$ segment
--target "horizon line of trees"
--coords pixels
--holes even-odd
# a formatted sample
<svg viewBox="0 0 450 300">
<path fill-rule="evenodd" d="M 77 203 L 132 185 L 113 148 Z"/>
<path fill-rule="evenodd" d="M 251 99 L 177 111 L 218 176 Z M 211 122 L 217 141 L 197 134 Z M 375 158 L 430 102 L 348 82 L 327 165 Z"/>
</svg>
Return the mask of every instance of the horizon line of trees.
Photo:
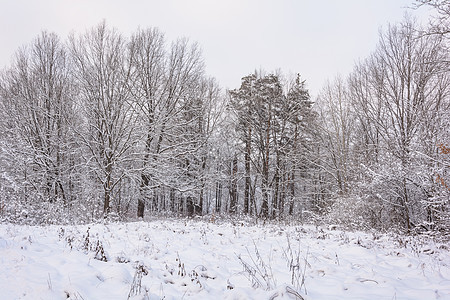
<svg viewBox="0 0 450 300">
<path fill-rule="evenodd" d="M 410 231 L 417 228 L 448 233 L 450 216 L 449 191 L 442 182 L 449 182 L 449 156 L 442 149 L 447 149 L 450 138 L 450 88 L 448 39 L 446 33 L 423 29 L 408 17 L 403 23 L 389 26 L 381 35 L 377 48 L 368 58 L 357 63 L 347 78 L 339 77 L 328 83 L 313 102 L 301 76 L 287 77 L 280 73 L 255 72 L 243 77 L 240 88 L 223 92 L 216 80 L 206 75 L 199 45 L 183 38 L 167 44 L 163 33 L 154 28 L 140 29 L 127 38 L 104 22 L 82 34 L 73 34 L 64 42 L 54 33 L 42 32 L 30 45 L 19 49 L 11 65 L 0 74 L 0 218 L 10 221 L 56 223 L 68 219 L 87 222 L 104 217 L 128 218 L 156 214 L 181 215 L 227 214 L 250 215 L 265 219 L 293 219 L 338 223 L 354 227 L 385 229 L 395 227 Z"/>
</svg>

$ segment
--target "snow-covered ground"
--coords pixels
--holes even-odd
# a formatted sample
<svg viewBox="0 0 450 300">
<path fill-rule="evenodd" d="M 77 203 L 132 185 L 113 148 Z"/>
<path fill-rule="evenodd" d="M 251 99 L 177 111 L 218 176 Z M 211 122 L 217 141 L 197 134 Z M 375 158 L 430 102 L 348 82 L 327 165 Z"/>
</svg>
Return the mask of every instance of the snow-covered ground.
<svg viewBox="0 0 450 300">
<path fill-rule="evenodd" d="M 450 299 L 450 257 L 447 245 L 416 238 L 321 229 L 313 226 L 251 225 L 185 220 L 157 220 L 149 222 L 40 227 L 0 224 L 0 299 L 244 299 Z"/>
</svg>

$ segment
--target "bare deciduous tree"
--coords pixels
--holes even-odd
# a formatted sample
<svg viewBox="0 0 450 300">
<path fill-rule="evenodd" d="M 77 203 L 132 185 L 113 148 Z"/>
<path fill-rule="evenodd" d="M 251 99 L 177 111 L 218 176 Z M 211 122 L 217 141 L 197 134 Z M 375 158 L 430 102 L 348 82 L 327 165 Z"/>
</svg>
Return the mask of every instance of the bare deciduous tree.
<svg viewBox="0 0 450 300">
<path fill-rule="evenodd" d="M 91 170 L 102 187 L 103 195 L 103 214 L 105 218 L 111 211 L 111 205 L 118 195 L 116 186 L 125 178 L 130 176 L 127 164 L 133 160 L 130 149 L 135 145 L 135 128 L 137 115 L 134 111 L 130 92 L 131 80 L 131 58 L 127 55 L 125 39 L 113 29 L 109 29 L 104 22 L 79 37 L 71 36 L 70 41 L 70 48 L 76 81 L 80 90 L 80 104 L 83 110 L 84 122 L 83 127 L 78 129 L 78 136 L 83 145 L 87 148 L 89 154 L 85 159 L 92 166 Z"/>
<path fill-rule="evenodd" d="M 3 74 L 2 87 L 2 102 L 9 129 L 9 149 L 12 168 L 20 178 L 24 200 L 30 197 L 34 200 L 54 202 L 61 199 L 66 206 L 74 197 L 74 152 L 71 134 L 70 123 L 73 119 L 74 105 L 72 99 L 74 89 L 71 84 L 67 53 L 57 34 L 42 32 L 29 46 L 23 48 L 17 52 L 13 65 Z"/>
</svg>

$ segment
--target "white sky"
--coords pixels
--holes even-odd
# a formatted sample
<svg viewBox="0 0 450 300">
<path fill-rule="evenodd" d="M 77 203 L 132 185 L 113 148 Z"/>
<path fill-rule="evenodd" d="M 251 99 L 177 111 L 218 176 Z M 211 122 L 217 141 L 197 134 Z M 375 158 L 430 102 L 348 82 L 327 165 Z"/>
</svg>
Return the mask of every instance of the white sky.
<svg viewBox="0 0 450 300">
<path fill-rule="evenodd" d="M 223 88 L 239 88 L 241 78 L 258 69 L 269 71 L 280 69 L 286 74 L 293 73 L 300 73 L 307 83 L 312 95 L 316 95 L 326 79 L 331 78 L 338 74 L 346 75 L 351 71 L 355 62 L 368 56 L 374 49 L 377 42 L 380 27 L 388 24 L 402 21 L 407 6 L 412 6 L 414 0 L 235 0 L 77 0 L 0 0 L 0 67 L 8 65 L 14 52 L 21 46 L 29 43 L 43 30 L 55 32 L 64 40 L 72 30 L 81 33 L 105 19 L 109 26 L 116 27 L 123 34 L 128 35 L 139 27 L 157 27 L 166 34 L 166 40 L 171 41 L 179 37 L 187 37 L 201 44 L 208 74 L 217 78 Z M 418 16 L 420 20 L 425 20 L 426 8 L 416 11 L 409 10 L 411 14 Z"/>
</svg>

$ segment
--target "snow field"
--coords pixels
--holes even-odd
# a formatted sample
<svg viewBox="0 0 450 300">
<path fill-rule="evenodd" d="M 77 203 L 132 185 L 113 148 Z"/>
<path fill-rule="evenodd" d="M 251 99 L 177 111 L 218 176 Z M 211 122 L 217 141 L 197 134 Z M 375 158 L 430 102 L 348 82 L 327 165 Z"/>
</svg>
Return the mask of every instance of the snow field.
<svg viewBox="0 0 450 300">
<path fill-rule="evenodd" d="M 217 224 L 191 220 L 157 220 L 147 222 L 38 227 L 0 224 L 0 299 L 303 299 L 450 299 L 450 258 L 448 244 L 441 244 L 420 238 L 323 229 L 312 226 L 251 225 L 225 223 Z"/>
</svg>

